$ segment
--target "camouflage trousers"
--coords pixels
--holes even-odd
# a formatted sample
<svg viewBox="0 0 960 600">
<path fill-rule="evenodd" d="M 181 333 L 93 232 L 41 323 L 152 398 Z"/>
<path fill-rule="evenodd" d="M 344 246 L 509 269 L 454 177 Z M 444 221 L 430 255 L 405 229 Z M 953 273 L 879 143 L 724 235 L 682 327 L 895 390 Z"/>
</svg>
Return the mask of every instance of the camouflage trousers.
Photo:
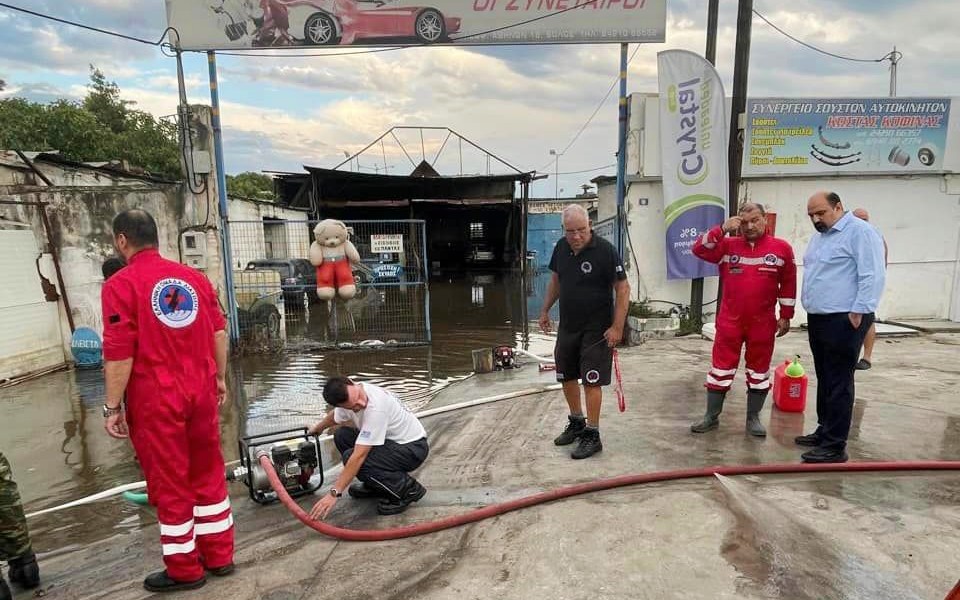
<svg viewBox="0 0 960 600">
<path fill-rule="evenodd" d="M 13 479 L 12 471 L 6 457 L 0 451 L 0 559 L 5 561 L 25 555 L 31 548 L 31 543 L 17 485 Z"/>
</svg>

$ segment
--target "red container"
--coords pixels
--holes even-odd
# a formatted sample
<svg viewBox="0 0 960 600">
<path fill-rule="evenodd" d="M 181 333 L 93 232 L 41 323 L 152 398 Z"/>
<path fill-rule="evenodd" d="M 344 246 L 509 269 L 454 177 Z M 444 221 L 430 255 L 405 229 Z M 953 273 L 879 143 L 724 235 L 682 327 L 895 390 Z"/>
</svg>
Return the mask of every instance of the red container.
<svg viewBox="0 0 960 600">
<path fill-rule="evenodd" d="M 774 377 L 773 388 L 774 404 L 780 410 L 786 412 L 801 412 L 805 410 L 808 382 L 808 378 L 806 374 L 800 377 L 791 377 L 786 374 L 786 369 L 793 361 L 787 360 L 776 368 Z"/>
</svg>

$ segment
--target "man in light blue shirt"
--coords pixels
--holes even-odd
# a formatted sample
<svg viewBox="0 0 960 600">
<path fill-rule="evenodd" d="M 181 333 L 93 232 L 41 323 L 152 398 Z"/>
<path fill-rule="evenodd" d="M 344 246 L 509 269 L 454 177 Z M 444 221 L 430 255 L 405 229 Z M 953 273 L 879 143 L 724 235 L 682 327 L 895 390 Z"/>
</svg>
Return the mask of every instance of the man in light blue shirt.
<svg viewBox="0 0 960 600">
<path fill-rule="evenodd" d="M 875 228 L 845 211 L 838 195 L 832 192 L 818 192 L 808 200 L 808 214 L 817 232 L 810 241 L 805 253 L 801 302 L 808 315 L 808 334 L 817 377 L 817 404 L 818 426 L 814 433 L 797 437 L 796 444 L 816 447 L 802 456 L 805 463 L 846 462 L 845 447 L 850 428 L 854 398 L 854 373 L 866 332 L 870 329 L 885 283 L 885 265 L 883 240 Z"/>
</svg>

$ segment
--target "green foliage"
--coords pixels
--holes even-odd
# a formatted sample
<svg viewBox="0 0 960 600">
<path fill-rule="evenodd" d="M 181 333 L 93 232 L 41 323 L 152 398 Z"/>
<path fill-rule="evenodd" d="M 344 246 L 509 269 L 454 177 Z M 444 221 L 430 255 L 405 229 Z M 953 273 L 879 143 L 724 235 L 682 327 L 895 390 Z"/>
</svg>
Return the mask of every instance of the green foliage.
<svg viewBox="0 0 960 600">
<path fill-rule="evenodd" d="M 126 160 L 133 166 L 140 167 L 155 175 L 178 179 L 182 178 L 176 124 L 159 120 L 149 113 L 134 109 L 135 102 L 122 99 L 120 90 L 116 83 L 108 81 L 98 69 L 91 67 L 91 80 L 86 97 L 80 102 L 61 100 L 48 104 L 35 103 L 19 98 L 0 100 L 0 148 L 7 149 L 59 151 L 66 158 L 82 162 L 95 161 Z"/>
<path fill-rule="evenodd" d="M 270 176 L 253 172 L 244 172 L 234 176 L 230 175 L 226 175 L 226 185 L 228 194 L 237 197 L 268 201 L 272 201 L 276 199 L 274 192 L 273 180 Z"/>
</svg>

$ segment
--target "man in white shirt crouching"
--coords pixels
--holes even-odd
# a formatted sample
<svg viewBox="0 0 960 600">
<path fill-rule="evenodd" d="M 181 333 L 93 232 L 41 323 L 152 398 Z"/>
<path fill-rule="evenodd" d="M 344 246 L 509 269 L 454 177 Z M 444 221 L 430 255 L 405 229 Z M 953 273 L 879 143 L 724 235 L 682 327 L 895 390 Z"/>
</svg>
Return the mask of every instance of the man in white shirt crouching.
<svg viewBox="0 0 960 600">
<path fill-rule="evenodd" d="M 334 440 L 344 463 L 343 471 L 326 496 L 316 503 L 311 511 L 311 518 L 323 520 L 342 495 L 345 487 L 356 477 L 361 483 L 349 486 L 349 494 L 355 498 L 379 498 L 378 513 L 384 516 L 403 513 L 410 504 L 419 500 L 426 494 L 426 488 L 409 474 L 422 465 L 428 454 L 429 448 L 425 429 L 417 418 L 405 407 L 397 396 L 380 387 L 365 383 L 355 383 L 345 377 L 331 377 L 324 386 L 323 395 L 326 402 L 334 408 L 319 422 L 308 428 L 311 433 L 320 433 L 335 425 L 343 425 L 334 432 Z"/>
</svg>

